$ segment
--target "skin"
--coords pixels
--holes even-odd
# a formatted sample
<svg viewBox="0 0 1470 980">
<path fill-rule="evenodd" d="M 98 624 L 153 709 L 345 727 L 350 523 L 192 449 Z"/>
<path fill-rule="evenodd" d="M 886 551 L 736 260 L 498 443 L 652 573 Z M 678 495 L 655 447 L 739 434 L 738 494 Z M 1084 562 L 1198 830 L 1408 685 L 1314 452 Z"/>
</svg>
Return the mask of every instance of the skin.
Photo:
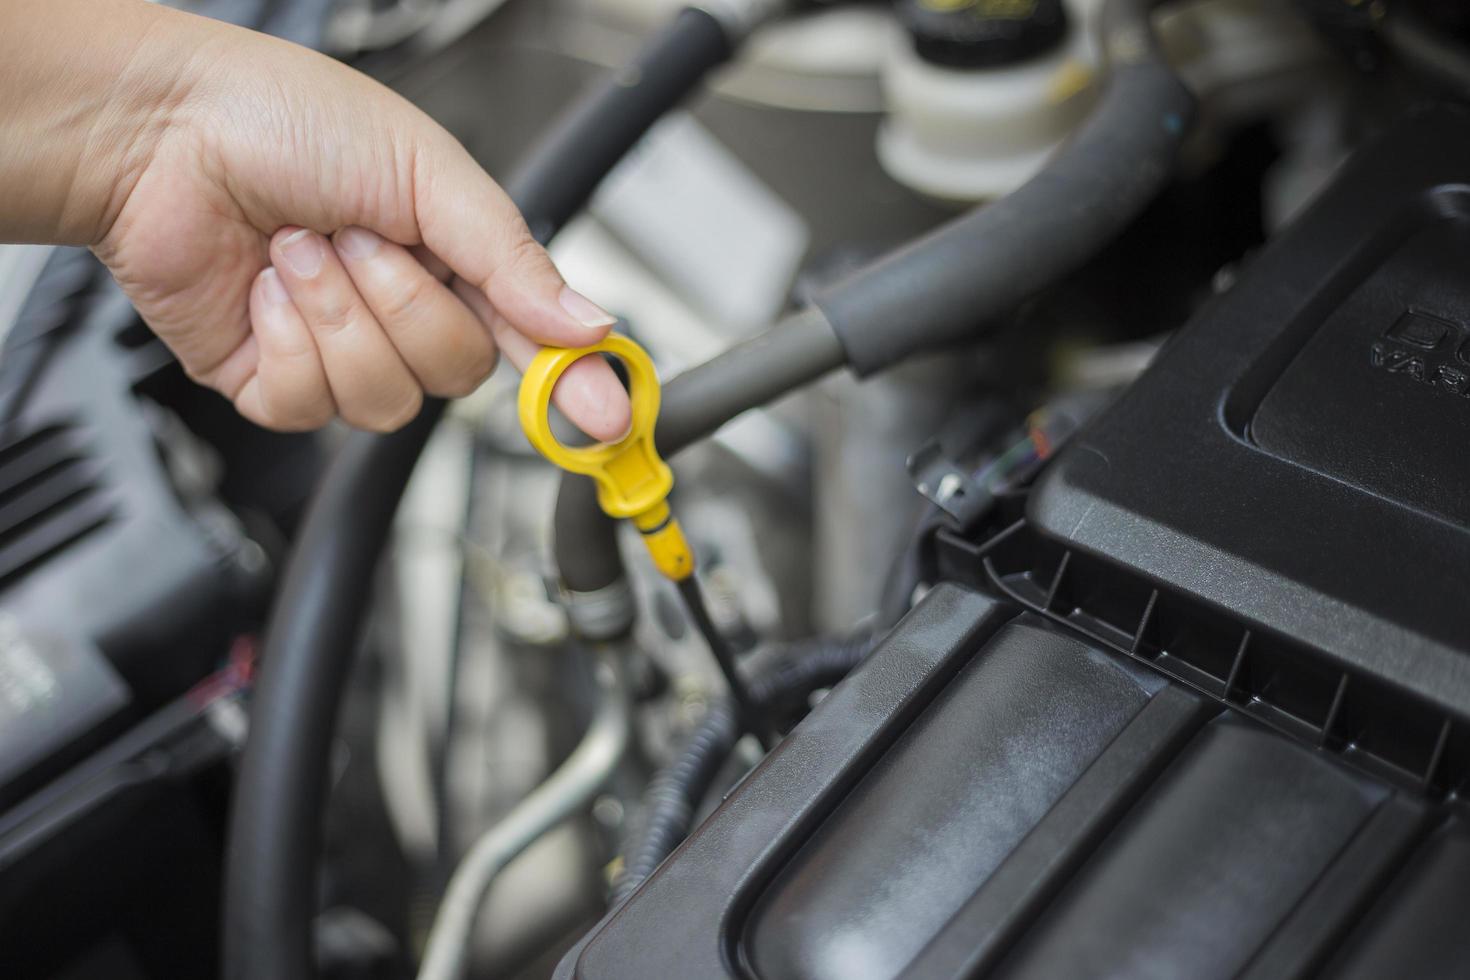
<svg viewBox="0 0 1470 980">
<path fill-rule="evenodd" d="M 447 132 L 405 100 L 360 73 L 300 46 L 137 0 L 0 0 L 0 240 L 86 245 L 105 263 L 150 327 L 166 342 L 193 379 L 222 393 L 251 421 L 280 431 L 317 428 L 337 416 L 355 427 L 389 432 L 414 418 L 426 395 L 462 396 L 484 381 L 501 354 L 523 368 L 543 345 L 584 346 L 604 337 L 614 319 L 567 286 L 506 195 Z M 562 411 L 595 439 L 615 440 L 630 423 L 627 398 L 605 362 L 589 357 L 566 372 L 554 395 Z"/>
</svg>

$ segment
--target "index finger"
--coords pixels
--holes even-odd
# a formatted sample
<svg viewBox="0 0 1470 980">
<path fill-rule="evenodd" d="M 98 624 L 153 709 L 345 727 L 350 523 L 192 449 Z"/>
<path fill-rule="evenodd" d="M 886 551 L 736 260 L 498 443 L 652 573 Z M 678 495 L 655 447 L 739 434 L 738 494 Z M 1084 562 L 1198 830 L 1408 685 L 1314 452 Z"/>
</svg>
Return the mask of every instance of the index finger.
<svg viewBox="0 0 1470 980">
<path fill-rule="evenodd" d="M 518 332 L 541 344 L 577 348 L 600 341 L 615 322 L 615 318 L 567 285 L 509 197 L 447 133 L 444 143 L 415 167 L 414 200 L 424 245 L 447 264 L 459 278 L 473 285 Z"/>
<path fill-rule="evenodd" d="M 552 392 L 552 400 L 565 416 L 589 436 L 603 442 L 615 442 L 627 433 L 631 424 L 631 408 L 627 392 L 608 363 L 600 357 L 588 356 L 574 363 L 559 378 Z M 462 281 L 455 281 L 453 289 L 490 329 L 501 352 L 522 372 L 542 347 L 512 327 L 473 286 Z"/>
</svg>

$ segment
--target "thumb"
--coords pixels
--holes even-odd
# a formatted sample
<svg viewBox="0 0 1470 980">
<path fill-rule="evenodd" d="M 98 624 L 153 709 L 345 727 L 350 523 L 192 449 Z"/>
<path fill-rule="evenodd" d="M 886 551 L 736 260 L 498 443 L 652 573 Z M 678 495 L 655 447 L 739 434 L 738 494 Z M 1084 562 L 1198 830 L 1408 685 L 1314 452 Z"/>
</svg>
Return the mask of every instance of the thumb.
<svg viewBox="0 0 1470 980">
<path fill-rule="evenodd" d="M 444 142 L 432 152 L 420 154 L 415 166 L 414 191 L 415 208 L 424 244 L 460 277 L 481 291 L 501 316 L 522 335 L 543 344 L 561 347 L 580 347 L 596 342 L 606 335 L 616 318 L 567 286 L 542 246 L 536 242 L 511 199 L 447 133 Z"/>
</svg>

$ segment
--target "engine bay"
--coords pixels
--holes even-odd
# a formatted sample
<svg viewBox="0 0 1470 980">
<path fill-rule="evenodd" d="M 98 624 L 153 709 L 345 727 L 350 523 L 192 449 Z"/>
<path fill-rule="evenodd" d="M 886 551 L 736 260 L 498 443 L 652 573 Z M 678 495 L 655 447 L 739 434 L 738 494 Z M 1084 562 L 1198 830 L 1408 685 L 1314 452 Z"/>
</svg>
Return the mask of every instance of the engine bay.
<svg viewBox="0 0 1470 980">
<path fill-rule="evenodd" d="M 268 433 L 194 385 L 86 250 L 13 245 L 0 253 L 0 519 L 0 959 L 7 977 L 450 978 L 1357 977 L 1463 975 L 1470 941 L 1455 927 L 1470 896 L 1470 829 L 1460 795 L 1470 775 L 1470 509 L 1464 502 L 1470 390 L 1470 18 L 1454 3 L 1241 0 L 671 4 L 649 0 L 219 3 L 200 10 L 317 46 L 379 78 L 444 123 L 507 189 L 565 274 L 620 317 L 616 334 L 650 357 L 654 415 L 627 437 L 673 467 L 660 516 L 608 512 L 608 489 L 541 456 L 571 432 L 553 412 L 539 440 L 509 365 L 468 398 L 432 404 L 399 432 Z M 687 536 L 687 566 L 671 575 L 651 537 Z M 641 364 L 622 352 L 624 379 L 638 403 Z"/>
</svg>

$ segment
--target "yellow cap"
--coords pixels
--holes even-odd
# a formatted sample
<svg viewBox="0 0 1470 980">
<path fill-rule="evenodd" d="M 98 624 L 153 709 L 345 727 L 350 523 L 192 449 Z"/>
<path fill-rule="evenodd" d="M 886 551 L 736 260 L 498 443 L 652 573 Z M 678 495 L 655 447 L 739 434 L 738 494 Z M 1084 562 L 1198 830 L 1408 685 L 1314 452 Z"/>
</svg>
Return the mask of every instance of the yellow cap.
<svg viewBox="0 0 1470 980">
<path fill-rule="evenodd" d="M 633 340 L 611 333 L 600 343 L 580 349 L 545 348 L 535 357 L 523 376 L 518 402 L 521 425 L 534 448 L 562 469 L 592 477 L 596 482 L 599 505 L 611 517 L 632 519 L 637 525 L 660 572 L 674 580 L 686 579 L 694 570 L 693 553 L 665 501 L 673 486 L 673 473 L 657 452 L 653 440 L 660 400 L 659 382 L 650 357 Z M 550 396 L 559 377 L 584 355 L 610 353 L 625 363 L 630 380 L 631 422 L 629 433 L 617 442 L 580 447 L 566 447 L 552 433 L 549 420 Z"/>
</svg>

